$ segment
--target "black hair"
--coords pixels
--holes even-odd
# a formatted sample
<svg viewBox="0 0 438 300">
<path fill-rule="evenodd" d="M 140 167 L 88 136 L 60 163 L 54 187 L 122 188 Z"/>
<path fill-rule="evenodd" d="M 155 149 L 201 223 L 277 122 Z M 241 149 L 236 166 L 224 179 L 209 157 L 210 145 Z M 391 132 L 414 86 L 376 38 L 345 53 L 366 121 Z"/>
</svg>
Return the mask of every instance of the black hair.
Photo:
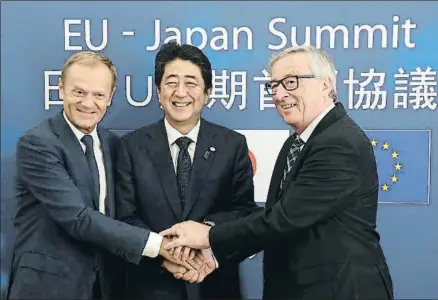
<svg viewBox="0 0 438 300">
<path fill-rule="evenodd" d="M 211 64 L 207 56 L 198 48 L 194 46 L 188 44 L 184 44 L 180 45 L 175 42 L 170 42 L 163 45 L 160 49 L 156 56 L 155 61 L 155 85 L 159 88 L 164 74 L 165 66 L 176 59 L 179 59 L 189 61 L 196 65 L 200 68 L 202 77 L 204 81 L 205 88 L 205 92 L 212 88 L 212 71 Z"/>
</svg>

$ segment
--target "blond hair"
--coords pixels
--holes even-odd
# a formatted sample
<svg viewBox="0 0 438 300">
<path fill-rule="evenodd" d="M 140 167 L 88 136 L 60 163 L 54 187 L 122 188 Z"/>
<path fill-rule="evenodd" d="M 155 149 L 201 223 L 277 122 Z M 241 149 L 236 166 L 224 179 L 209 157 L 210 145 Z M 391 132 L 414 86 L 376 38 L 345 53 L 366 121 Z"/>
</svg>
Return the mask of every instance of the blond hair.
<svg viewBox="0 0 438 300">
<path fill-rule="evenodd" d="M 327 78 L 331 79 L 333 83 L 333 89 L 331 93 L 331 97 L 335 100 L 337 99 L 336 76 L 336 72 L 333 60 L 326 52 L 311 45 L 303 45 L 301 46 L 291 47 L 284 50 L 271 56 L 269 61 L 268 70 L 270 74 L 273 66 L 278 60 L 290 54 L 299 53 L 306 53 L 308 57 L 309 61 L 309 67 L 313 75 L 318 79 L 323 80 Z"/>
<path fill-rule="evenodd" d="M 92 66 L 98 63 L 102 63 L 110 69 L 112 76 L 113 80 L 112 85 L 112 89 L 114 89 L 116 85 L 117 77 L 117 70 L 111 59 L 100 53 L 89 51 L 83 51 L 76 53 L 67 59 L 64 64 L 62 69 L 61 76 L 61 81 L 65 79 L 68 69 L 75 63 L 88 66 Z"/>
</svg>

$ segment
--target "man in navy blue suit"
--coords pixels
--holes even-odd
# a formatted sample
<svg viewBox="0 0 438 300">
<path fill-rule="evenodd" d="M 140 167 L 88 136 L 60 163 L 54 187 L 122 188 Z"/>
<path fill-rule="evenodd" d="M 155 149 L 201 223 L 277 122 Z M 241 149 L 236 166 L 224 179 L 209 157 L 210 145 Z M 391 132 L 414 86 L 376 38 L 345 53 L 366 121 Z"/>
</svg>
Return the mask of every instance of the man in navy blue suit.
<svg viewBox="0 0 438 300">
<path fill-rule="evenodd" d="M 157 122 L 139 129 L 123 137 L 117 165 L 117 218 L 131 224 L 156 232 L 160 231 L 185 220 L 192 220 L 212 226 L 241 218 L 251 213 L 257 207 L 254 201 L 253 173 L 246 139 L 242 134 L 207 121 L 201 118 L 201 113 L 207 102 L 212 89 L 212 69 L 209 59 L 196 47 L 185 44 L 167 43 L 161 48 L 156 57 L 155 64 L 155 81 L 158 91 L 159 102 L 164 110 L 164 118 Z M 166 260 L 145 258 L 138 266 L 128 265 L 128 297 L 148 299 L 169 299 L 174 300 L 195 299 L 241 299 L 238 263 L 221 263 L 217 271 L 206 277 L 204 273 L 187 270 Z M 151 234 L 150 245 L 157 253 L 162 243 L 160 234 Z M 177 259 L 190 257 L 190 248 L 176 248 L 173 254 Z M 211 261 L 211 253 L 204 253 L 206 262 Z"/>
<path fill-rule="evenodd" d="M 111 103 L 116 84 L 116 69 L 110 59 L 100 54 L 89 52 L 78 52 L 65 62 L 59 82 L 59 94 L 64 106 L 62 111 L 30 130 L 19 140 L 17 150 L 17 168 L 16 189 L 17 209 L 15 218 L 16 240 L 9 293 L 9 298 L 36 299 L 108 299 L 117 285 L 113 280 L 114 268 L 117 264 L 117 257 L 137 265 L 143 257 L 159 255 L 151 252 L 147 244 L 150 234 L 149 230 L 114 220 L 115 211 L 113 173 L 114 152 L 120 139 L 98 125 Z M 170 261 L 174 258 L 165 251 L 159 252 Z M 187 268 L 194 268 L 189 264 L 180 262 Z"/>
</svg>

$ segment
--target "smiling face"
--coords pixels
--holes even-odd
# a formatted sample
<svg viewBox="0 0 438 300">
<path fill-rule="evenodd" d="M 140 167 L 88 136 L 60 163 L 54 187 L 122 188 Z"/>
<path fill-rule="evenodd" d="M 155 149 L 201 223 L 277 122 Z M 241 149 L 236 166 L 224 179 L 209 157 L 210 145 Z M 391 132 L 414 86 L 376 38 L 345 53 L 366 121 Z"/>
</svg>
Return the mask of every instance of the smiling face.
<svg viewBox="0 0 438 300">
<path fill-rule="evenodd" d="M 276 88 L 275 93 L 272 98 L 278 112 L 287 124 L 291 125 L 295 131 L 299 134 L 329 105 L 332 103 L 330 93 L 333 89 L 332 82 L 328 79 L 321 80 L 316 78 L 298 78 L 301 76 L 314 75 L 310 69 L 309 58 L 308 54 L 303 52 L 287 54 L 275 62 L 272 67 L 271 74 L 272 81 L 278 81 L 284 79 L 285 86 L 292 86 L 297 88 L 288 91 L 281 83 Z M 299 76 L 297 77 L 289 77 L 287 76 Z"/>
<path fill-rule="evenodd" d="M 205 84 L 201 73 L 201 69 L 195 64 L 187 60 L 176 59 L 166 64 L 161 82 L 158 91 L 159 102 L 162 106 L 166 117 L 170 124 L 176 128 L 183 126 L 194 126 L 200 118 L 203 107 L 207 104 L 208 98 L 208 94 L 205 90 Z"/>
<path fill-rule="evenodd" d="M 113 86 L 113 76 L 109 68 L 104 64 L 99 62 L 90 65 L 86 65 L 77 63 L 72 64 L 68 69 L 64 78 L 59 80 L 59 91 L 60 97 L 63 101 L 64 110 L 67 117 L 74 126 L 84 133 L 90 133 L 102 119 L 106 112 L 108 106 L 110 106 L 115 89 Z"/>
</svg>

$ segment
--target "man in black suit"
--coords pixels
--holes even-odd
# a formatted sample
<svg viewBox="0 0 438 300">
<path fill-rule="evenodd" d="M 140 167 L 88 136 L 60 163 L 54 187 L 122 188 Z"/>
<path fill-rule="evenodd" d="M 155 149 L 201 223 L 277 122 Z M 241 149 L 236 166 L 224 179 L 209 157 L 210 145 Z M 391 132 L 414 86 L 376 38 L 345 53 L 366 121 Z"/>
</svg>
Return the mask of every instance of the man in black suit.
<svg viewBox="0 0 438 300">
<path fill-rule="evenodd" d="M 278 111 L 287 124 L 291 125 L 295 132 L 285 143 L 278 157 L 272 176 L 265 209 L 238 220 L 210 228 L 191 222 L 177 225 L 161 234 L 166 235 L 177 235 L 179 238 L 168 244 L 168 248 L 183 245 L 198 248 L 210 247 L 219 263 L 229 260 L 238 260 L 264 249 L 264 299 L 393 299 L 392 282 L 376 229 L 376 220 L 379 185 L 375 157 L 368 138 L 355 122 L 348 116 L 341 103 L 336 103 L 336 76 L 333 62 L 326 53 L 311 46 L 303 46 L 284 50 L 273 57 L 270 63 L 271 81 L 265 85 L 272 97 Z"/>
<path fill-rule="evenodd" d="M 15 217 L 16 240 L 9 292 L 10 299 L 109 299 L 117 285 L 112 279 L 113 268 L 119 258 L 137 265 L 142 257 L 150 254 L 144 249 L 150 232 L 113 219 L 115 214 L 113 171 L 112 163 L 119 138 L 97 125 L 104 116 L 114 94 L 116 82 L 116 70 L 110 59 L 100 54 L 89 52 L 78 52 L 65 62 L 59 82 L 60 97 L 63 101 L 63 111 L 48 119 L 26 133 L 18 142 L 16 188 L 17 209 Z M 166 251 L 160 251 L 164 256 Z"/>
<path fill-rule="evenodd" d="M 236 132 L 209 122 L 201 118 L 202 109 L 207 103 L 212 87 L 212 71 L 209 59 L 195 46 L 169 43 L 162 46 L 156 57 L 155 64 L 155 79 L 160 103 L 164 111 L 164 119 L 123 136 L 117 166 L 117 218 L 135 226 L 158 232 L 185 220 L 192 220 L 213 225 L 234 220 L 249 214 L 257 207 L 254 200 L 253 173 L 246 140 L 244 136 Z M 128 265 L 128 297 L 150 299 L 229 299 L 241 299 L 238 269 L 238 262 L 225 262 L 220 265 L 219 270 L 202 281 L 205 275 L 184 270 L 177 265 L 160 259 L 143 259 L 139 266 Z M 190 248 L 177 248 L 173 253 L 175 257 L 184 259 L 190 256 Z M 153 235 L 155 241 L 150 243 L 151 248 L 159 249 L 162 237 L 158 233 Z M 204 251 L 206 261 L 211 260 L 211 254 Z"/>
</svg>

